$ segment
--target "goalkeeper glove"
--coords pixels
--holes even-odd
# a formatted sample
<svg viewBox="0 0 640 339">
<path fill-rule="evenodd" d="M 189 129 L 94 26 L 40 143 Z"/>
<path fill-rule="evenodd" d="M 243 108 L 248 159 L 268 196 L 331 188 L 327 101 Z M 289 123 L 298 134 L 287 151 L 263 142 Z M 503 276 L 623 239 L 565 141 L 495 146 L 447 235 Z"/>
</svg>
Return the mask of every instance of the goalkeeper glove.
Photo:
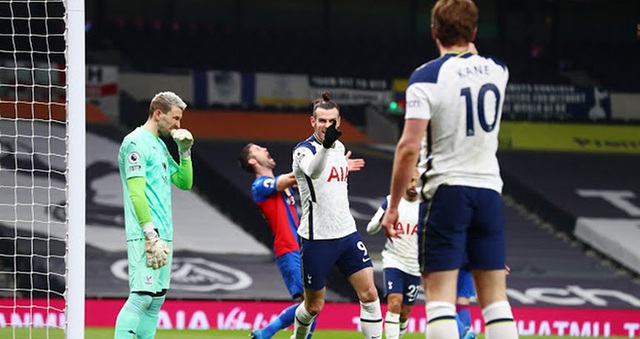
<svg viewBox="0 0 640 339">
<path fill-rule="evenodd" d="M 188 130 L 184 129 L 177 129 L 171 131 L 171 135 L 173 139 L 176 143 L 178 147 L 181 159 L 189 159 L 191 155 L 191 148 L 194 142 L 193 136 Z"/>
<path fill-rule="evenodd" d="M 336 124 L 335 122 L 333 123 L 327 127 L 324 138 L 323 143 L 323 147 L 328 149 L 332 147 L 335 141 L 341 136 L 342 132 L 336 129 Z"/>
<path fill-rule="evenodd" d="M 157 269 L 167 264 L 168 262 L 168 256 L 171 252 L 168 246 L 164 241 L 160 239 L 151 222 L 144 224 L 143 229 L 145 236 L 145 249 L 147 257 L 147 265 L 153 268 L 153 269 Z"/>
</svg>

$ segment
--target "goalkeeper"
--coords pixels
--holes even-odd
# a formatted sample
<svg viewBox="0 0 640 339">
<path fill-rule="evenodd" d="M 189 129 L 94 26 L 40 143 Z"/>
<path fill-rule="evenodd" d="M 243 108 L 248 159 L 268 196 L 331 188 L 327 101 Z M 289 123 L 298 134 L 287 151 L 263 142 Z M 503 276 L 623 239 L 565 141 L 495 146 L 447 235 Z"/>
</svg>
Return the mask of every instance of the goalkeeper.
<svg viewBox="0 0 640 339">
<path fill-rule="evenodd" d="M 123 187 L 129 282 L 130 291 L 128 299 L 118 314 L 115 329 L 115 339 L 147 339 L 154 338 L 160 310 L 170 285 L 173 230 L 171 203 L 171 183 L 185 191 L 192 187 L 193 177 L 192 164 L 190 155 L 193 138 L 190 132 L 180 128 L 180 123 L 186 104 L 179 96 L 171 92 L 161 92 L 154 97 L 150 103 L 148 119 L 144 125 L 137 128 L 126 136 L 121 145 L 118 156 L 119 169 Z M 180 163 L 176 163 L 169 153 L 166 145 L 160 136 L 173 138 L 179 147 Z"/>
</svg>

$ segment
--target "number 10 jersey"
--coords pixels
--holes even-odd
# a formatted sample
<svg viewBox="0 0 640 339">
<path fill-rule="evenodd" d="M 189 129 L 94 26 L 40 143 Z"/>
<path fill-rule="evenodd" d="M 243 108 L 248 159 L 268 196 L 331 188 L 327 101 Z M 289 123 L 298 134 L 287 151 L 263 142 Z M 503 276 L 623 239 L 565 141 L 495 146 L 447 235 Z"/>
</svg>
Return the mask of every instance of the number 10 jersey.
<svg viewBox="0 0 640 339">
<path fill-rule="evenodd" d="M 430 120 L 422 145 L 419 162 L 421 193 L 422 200 L 430 199 L 440 185 L 457 185 L 492 189 L 501 194 L 502 184 L 496 152 L 498 147 L 498 135 L 502 110 L 509 73 L 507 68 L 501 61 L 465 52 L 460 53 L 448 53 L 417 68 L 411 75 L 406 93 L 406 108 L 405 119 L 419 119 Z"/>
</svg>

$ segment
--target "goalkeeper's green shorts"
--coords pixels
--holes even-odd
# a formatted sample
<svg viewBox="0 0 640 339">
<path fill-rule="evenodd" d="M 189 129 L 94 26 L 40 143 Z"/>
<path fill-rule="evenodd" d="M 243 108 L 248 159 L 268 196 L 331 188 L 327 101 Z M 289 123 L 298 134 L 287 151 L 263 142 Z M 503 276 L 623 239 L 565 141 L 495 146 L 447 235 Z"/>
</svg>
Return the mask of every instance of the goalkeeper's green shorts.
<svg viewBox="0 0 640 339">
<path fill-rule="evenodd" d="M 148 266 L 144 239 L 127 240 L 128 273 L 129 277 L 129 286 L 131 292 L 143 292 L 158 293 L 165 289 L 169 289 L 170 285 L 170 279 L 172 263 L 172 253 L 168 255 L 168 263 L 159 269 L 154 269 Z M 172 252 L 173 250 L 171 241 L 164 240 Z"/>
</svg>

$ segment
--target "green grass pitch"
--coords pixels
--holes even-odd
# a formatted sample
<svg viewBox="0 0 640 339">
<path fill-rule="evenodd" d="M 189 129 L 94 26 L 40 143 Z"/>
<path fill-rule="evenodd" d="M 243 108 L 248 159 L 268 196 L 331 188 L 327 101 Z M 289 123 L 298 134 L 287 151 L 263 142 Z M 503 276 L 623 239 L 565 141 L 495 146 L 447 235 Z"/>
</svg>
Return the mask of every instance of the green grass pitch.
<svg viewBox="0 0 640 339">
<path fill-rule="evenodd" d="M 155 339 L 182 339 L 186 338 L 191 339 L 248 339 L 249 331 L 198 330 L 158 330 Z M 5 328 L 0 328 L 0 338 L 7 339 L 65 339 L 63 332 L 58 329 L 33 329 L 23 328 L 19 329 Z M 362 338 L 362 333 L 353 331 L 338 331 L 318 330 L 313 337 L 315 339 L 335 339 Z M 85 338 L 90 339 L 113 339 L 113 328 L 87 328 L 85 332 Z M 529 336 L 521 338 L 560 339 L 564 338 L 568 339 L 577 337 L 561 336 Z M 279 332 L 273 339 L 288 339 L 293 331 L 289 331 Z M 405 339 L 424 339 L 424 334 L 414 333 L 409 333 L 402 338 Z M 621 339 L 624 337 L 609 337 L 612 339 Z M 478 339 L 484 339 L 484 336 L 480 335 Z"/>
</svg>

